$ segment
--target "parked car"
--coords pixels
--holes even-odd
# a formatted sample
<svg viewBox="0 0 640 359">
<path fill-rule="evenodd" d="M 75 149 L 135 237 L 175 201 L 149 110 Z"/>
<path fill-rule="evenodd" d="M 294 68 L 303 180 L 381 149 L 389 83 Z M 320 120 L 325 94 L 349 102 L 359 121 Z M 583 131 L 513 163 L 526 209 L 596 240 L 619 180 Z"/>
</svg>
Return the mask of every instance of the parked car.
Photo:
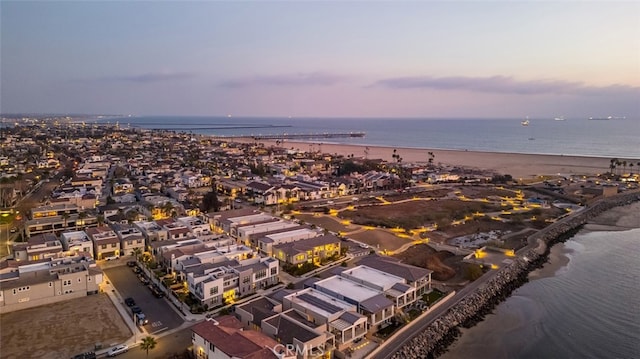
<svg viewBox="0 0 640 359">
<path fill-rule="evenodd" d="M 126 297 L 124 301 L 127 306 L 131 307 L 135 306 L 136 303 L 135 302 L 133 298 L 129 297 L 127 299 Z"/>
<path fill-rule="evenodd" d="M 144 313 L 137 313 L 133 315 L 135 316 L 134 317 L 136 325 L 144 325 L 148 323 L 148 319 L 146 317 Z"/>
<path fill-rule="evenodd" d="M 157 298 L 162 298 L 164 295 L 163 291 L 157 286 L 158 285 L 153 284 L 148 285 L 148 286 L 153 295 Z"/>
<path fill-rule="evenodd" d="M 132 305 L 131 310 L 133 314 L 137 314 L 142 312 L 142 309 L 138 306 L 133 306 Z"/>
<path fill-rule="evenodd" d="M 141 273 L 143 271 L 137 266 L 136 266 L 132 268 L 132 271 L 137 274 Z"/>
<path fill-rule="evenodd" d="M 109 261 L 118 259 L 120 257 L 116 255 L 113 256 L 111 256 L 105 257 L 105 260 Z"/>
<path fill-rule="evenodd" d="M 138 274 L 138 277 L 141 282 L 145 285 L 148 285 L 149 284 L 149 280 L 142 274 Z"/>
<path fill-rule="evenodd" d="M 137 261 L 128 261 L 127 264 L 127 266 L 131 267 L 135 267 L 137 263 L 135 262 Z"/>
<path fill-rule="evenodd" d="M 122 345 L 118 345 L 112 348 L 107 352 L 107 356 L 109 357 L 113 357 L 126 352 L 128 351 L 128 346 L 125 344 L 120 344 Z"/>
</svg>

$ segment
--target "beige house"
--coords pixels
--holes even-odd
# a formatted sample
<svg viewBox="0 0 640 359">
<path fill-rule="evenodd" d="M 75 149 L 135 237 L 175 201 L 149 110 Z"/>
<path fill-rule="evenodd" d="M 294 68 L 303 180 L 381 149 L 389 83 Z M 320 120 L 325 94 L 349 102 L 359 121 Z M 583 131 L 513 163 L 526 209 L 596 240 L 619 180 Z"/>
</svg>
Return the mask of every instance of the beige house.
<svg viewBox="0 0 640 359">
<path fill-rule="evenodd" d="M 98 293 L 103 279 L 103 273 L 94 261 L 83 256 L 63 258 L 17 266 L 17 270 L 4 273 L 0 279 L 0 313 L 4 313 L 81 297 Z"/>
<path fill-rule="evenodd" d="M 321 236 L 272 246 L 273 257 L 284 263 L 295 265 L 301 265 L 305 263 L 312 263 L 318 265 L 326 259 L 335 255 L 339 255 L 341 251 L 341 240 L 333 235 L 325 235 Z"/>
<path fill-rule="evenodd" d="M 64 251 L 62 242 L 52 233 L 48 233 L 29 237 L 26 243 L 14 243 L 13 248 L 14 258 L 19 261 L 36 261 L 51 258 L 61 257 Z"/>
<path fill-rule="evenodd" d="M 103 227 L 88 228 L 86 232 L 93 242 L 95 259 L 107 259 L 121 256 L 121 252 L 120 239 L 114 231 L 110 227 L 102 226 Z"/>
</svg>

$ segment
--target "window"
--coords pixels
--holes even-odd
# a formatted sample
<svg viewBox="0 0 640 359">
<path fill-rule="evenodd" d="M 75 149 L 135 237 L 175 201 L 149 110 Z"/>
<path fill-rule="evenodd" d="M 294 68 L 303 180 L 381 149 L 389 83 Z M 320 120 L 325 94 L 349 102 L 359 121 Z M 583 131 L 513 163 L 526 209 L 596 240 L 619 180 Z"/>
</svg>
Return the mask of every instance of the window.
<svg viewBox="0 0 640 359">
<path fill-rule="evenodd" d="M 117 244 L 116 243 L 112 243 L 111 246 L 112 248 L 116 248 Z"/>
<path fill-rule="evenodd" d="M 210 290 L 210 295 L 214 295 L 218 293 L 218 287 L 216 286 L 217 287 L 212 287 Z"/>
<path fill-rule="evenodd" d="M 273 267 L 272 269 L 271 267 L 271 276 L 277 275 L 278 268 L 277 267 Z"/>
<path fill-rule="evenodd" d="M 52 284 L 54 283 L 50 282 L 48 283 L 49 287 L 52 287 L 54 285 Z"/>
<path fill-rule="evenodd" d="M 103 249 L 106 249 L 108 247 L 106 246 L 108 245 L 105 244 L 101 245 L 102 250 Z"/>
<path fill-rule="evenodd" d="M 72 284 L 71 281 L 72 280 L 64 280 L 63 282 L 63 286 L 70 286 Z"/>
<path fill-rule="evenodd" d="M 256 280 L 260 279 L 265 278 L 267 274 L 266 270 L 261 270 L 257 272 L 256 272 L 255 276 Z"/>
</svg>

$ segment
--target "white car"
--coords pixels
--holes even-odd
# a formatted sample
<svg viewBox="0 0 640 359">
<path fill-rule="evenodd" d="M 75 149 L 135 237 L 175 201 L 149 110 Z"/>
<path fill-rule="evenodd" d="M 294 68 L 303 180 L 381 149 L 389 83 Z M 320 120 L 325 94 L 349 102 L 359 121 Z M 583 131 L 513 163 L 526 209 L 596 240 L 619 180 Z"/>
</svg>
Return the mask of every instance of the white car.
<svg viewBox="0 0 640 359">
<path fill-rule="evenodd" d="M 107 353 L 107 357 L 113 357 L 120 354 L 124 353 L 128 351 L 128 345 L 124 344 L 120 344 L 122 345 L 118 345 L 110 349 Z"/>
</svg>

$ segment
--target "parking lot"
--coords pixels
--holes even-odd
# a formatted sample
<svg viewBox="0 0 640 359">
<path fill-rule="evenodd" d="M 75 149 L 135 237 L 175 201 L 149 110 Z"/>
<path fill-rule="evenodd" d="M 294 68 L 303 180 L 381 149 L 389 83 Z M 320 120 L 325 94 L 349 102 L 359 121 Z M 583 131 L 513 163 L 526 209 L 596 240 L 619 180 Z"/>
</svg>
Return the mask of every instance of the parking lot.
<svg viewBox="0 0 640 359">
<path fill-rule="evenodd" d="M 95 349 L 95 344 L 100 344 L 105 348 L 126 341 L 133 335 L 107 294 L 101 293 L 53 304 L 3 314 L 0 318 L 0 355 L 3 359 L 16 358 L 49 358 L 54 359 L 69 358 L 76 354 Z"/>
<path fill-rule="evenodd" d="M 150 283 L 149 278 L 140 274 L 134 273 L 135 267 L 129 267 L 123 261 L 121 265 L 112 267 L 104 270 L 104 272 L 118 292 L 122 304 L 127 309 L 127 313 L 131 315 L 131 320 L 134 320 L 134 314 L 131 309 L 134 307 L 138 307 L 145 317 L 148 322 L 142 325 L 149 334 L 158 334 L 166 330 L 170 330 L 180 326 L 184 321 L 182 317 L 175 311 L 173 305 L 167 301 L 164 297 L 160 297 L 160 294 L 164 295 L 164 287 L 160 286 L 153 289 L 152 283 Z M 133 305 L 127 305 L 124 301 L 127 297 L 133 300 Z"/>
</svg>

